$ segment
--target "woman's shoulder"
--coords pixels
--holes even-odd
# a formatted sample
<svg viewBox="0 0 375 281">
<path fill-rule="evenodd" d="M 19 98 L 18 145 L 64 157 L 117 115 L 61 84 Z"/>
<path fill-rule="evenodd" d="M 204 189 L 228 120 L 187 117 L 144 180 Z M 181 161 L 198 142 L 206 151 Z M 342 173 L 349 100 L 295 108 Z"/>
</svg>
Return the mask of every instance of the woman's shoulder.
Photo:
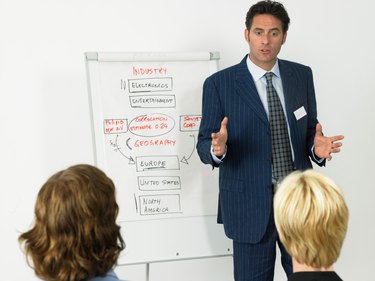
<svg viewBox="0 0 375 281">
<path fill-rule="evenodd" d="M 120 281 L 120 280 L 117 276 L 113 270 L 111 270 L 104 276 L 98 276 L 91 279 L 88 281 Z"/>
</svg>

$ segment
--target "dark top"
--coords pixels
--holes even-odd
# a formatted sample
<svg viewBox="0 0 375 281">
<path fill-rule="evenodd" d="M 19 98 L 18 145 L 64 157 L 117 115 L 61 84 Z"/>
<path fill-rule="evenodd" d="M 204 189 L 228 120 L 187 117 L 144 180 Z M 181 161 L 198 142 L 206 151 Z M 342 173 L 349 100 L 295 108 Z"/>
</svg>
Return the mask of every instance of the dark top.
<svg viewBox="0 0 375 281">
<path fill-rule="evenodd" d="M 288 279 L 288 281 L 344 281 L 333 271 L 328 271 L 324 272 L 320 271 L 317 271 L 313 272 L 296 272 L 291 275 Z"/>
</svg>

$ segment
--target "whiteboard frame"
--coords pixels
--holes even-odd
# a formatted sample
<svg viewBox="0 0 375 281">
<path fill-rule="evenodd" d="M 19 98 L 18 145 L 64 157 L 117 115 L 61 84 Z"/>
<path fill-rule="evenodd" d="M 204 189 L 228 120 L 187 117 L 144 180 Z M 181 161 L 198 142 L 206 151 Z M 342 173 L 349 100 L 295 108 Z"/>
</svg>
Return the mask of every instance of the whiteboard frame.
<svg viewBox="0 0 375 281">
<path fill-rule="evenodd" d="M 118 265 L 126 265 L 173 261 L 180 260 L 227 256 L 232 255 L 232 240 L 226 237 L 223 226 L 216 223 L 216 215 L 200 216 L 139 221 L 120 222 L 123 237 L 127 246 L 120 256 Z M 218 61 L 221 55 L 217 52 L 183 53 L 108 53 L 86 52 L 85 56 L 90 108 L 94 161 L 97 166 L 105 171 L 107 171 L 104 138 L 98 136 L 100 130 L 95 127 L 103 118 L 101 107 L 101 96 L 99 92 L 99 62 L 145 61 L 175 61 L 198 60 L 209 60 L 210 73 L 218 71 Z"/>
</svg>

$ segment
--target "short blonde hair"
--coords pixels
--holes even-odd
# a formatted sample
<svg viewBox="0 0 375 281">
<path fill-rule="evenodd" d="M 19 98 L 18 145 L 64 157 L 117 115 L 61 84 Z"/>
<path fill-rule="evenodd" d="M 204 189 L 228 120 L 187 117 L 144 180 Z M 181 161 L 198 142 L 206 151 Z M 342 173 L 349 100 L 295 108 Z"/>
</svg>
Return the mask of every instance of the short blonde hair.
<svg viewBox="0 0 375 281">
<path fill-rule="evenodd" d="M 307 170 L 303 172 L 297 171 L 291 174 L 284 179 L 274 197 L 274 202 L 275 222 L 281 241 L 290 255 L 299 263 L 318 268 L 331 266 L 338 258 L 347 230 L 349 212 L 340 189 L 331 179 L 313 170 Z"/>
</svg>

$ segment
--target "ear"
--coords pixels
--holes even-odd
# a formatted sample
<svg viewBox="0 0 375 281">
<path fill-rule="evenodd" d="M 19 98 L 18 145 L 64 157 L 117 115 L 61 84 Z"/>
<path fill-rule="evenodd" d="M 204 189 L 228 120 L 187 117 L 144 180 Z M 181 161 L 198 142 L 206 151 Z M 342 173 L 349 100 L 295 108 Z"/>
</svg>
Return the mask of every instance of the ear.
<svg viewBox="0 0 375 281">
<path fill-rule="evenodd" d="M 283 39 L 282 43 L 283 45 L 286 41 L 287 37 L 287 32 L 285 32 L 283 36 Z"/>
<path fill-rule="evenodd" d="M 245 39 L 248 43 L 250 41 L 249 34 L 249 30 L 246 28 L 245 27 L 244 34 Z"/>
</svg>

